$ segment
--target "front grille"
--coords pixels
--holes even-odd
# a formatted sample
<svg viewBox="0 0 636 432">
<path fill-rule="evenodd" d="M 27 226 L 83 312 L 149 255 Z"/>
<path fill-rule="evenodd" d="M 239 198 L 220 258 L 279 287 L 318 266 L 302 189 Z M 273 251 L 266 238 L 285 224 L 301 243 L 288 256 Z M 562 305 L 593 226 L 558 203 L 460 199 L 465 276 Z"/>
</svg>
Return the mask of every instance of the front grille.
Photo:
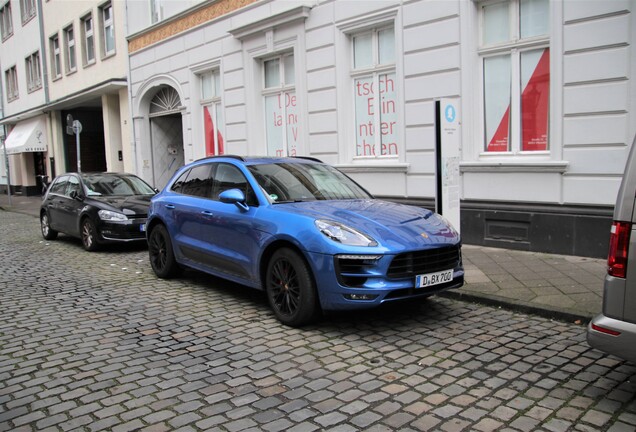
<svg viewBox="0 0 636 432">
<path fill-rule="evenodd" d="M 399 278 L 412 277 L 416 275 L 429 273 L 456 268 L 461 263 L 461 247 L 458 243 L 458 245 L 418 251 L 400 254 L 394 258 L 388 270 L 387 275 L 390 278 Z"/>
</svg>

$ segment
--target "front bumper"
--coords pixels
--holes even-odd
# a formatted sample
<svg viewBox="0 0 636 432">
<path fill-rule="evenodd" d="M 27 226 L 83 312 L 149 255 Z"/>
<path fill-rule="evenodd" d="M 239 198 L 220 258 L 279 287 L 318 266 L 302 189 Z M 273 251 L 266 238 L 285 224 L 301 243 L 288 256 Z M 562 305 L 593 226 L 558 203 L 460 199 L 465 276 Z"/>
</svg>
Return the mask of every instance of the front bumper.
<svg viewBox="0 0 636 432">
<path fill-rule="evenodd" d="M 588 326 L 587 333 L 587 341 L 590 346 L 599 350 L 616 356 L 636 364 L 636 324 L 607 317 L 603 314 L 599 314 L 592 319 Z M 619 334 L 611 334 L 598 330 L 599 328 Z"/>
<path fill-rule="evenodd" d="M 426 297 L 448 290 L 461 287 L 464 283 L 464 270 L 461 264 L 453 268 L 453 277 L 452 281 L 423 288 L 416 288 L 415 276 L 409 277 L 391 278 L 386 276 L 386 272 L 394 255 L 383 255 L 374 266 L 368 270 L 368 277 L 356 286 L 347 285 L 342 276 L 341 269 L 337 269 L 332 255 L 310 254 L 310 260 L 312 264 L 321 305 L 324 310 L 349 310 L 373 308 L 385 303 L 404 300 Z"/>
<path fill-rule="evenodd" d="M 111 221 L 101 221 L 97 228 L 102 242 L 123 242 L 146 241 L 146 233 L 145 229 L 147 220 L 146 218 L 134 218 L 123 222 Z"/>
</svg>

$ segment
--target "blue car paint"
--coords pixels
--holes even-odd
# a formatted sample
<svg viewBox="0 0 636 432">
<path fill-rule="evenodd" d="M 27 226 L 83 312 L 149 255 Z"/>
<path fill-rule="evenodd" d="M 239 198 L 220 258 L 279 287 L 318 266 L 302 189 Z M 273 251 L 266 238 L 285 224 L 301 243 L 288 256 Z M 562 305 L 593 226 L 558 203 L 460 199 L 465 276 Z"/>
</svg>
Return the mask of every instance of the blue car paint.
<svg viewBox="0 0 636 432">
<path fill-rule="evenodd" d="M 288 162 L 290 159 L 267 159 L 242 162 L 232 158 L 215 158 L 214 162 L 230 163 L 238 167 L 249 181 L 256 195 L 259 205 L 250 207 L 246 210 L 239 205 L 179 194 L 171 191 L 170 187 L 184 170 L 205 160 L 193 163 L 177 171 L 164 190 L 153 198 L 149 211 L 148 226 L 161 221 L 167 228 L 173 243 L 176 261 L 181 264 L 258 289 L 264 289 L 261 279 L 263 254 L 272 244 L 281 242 L 291 244 L 302 253 L 314 276 L 322 309 L 328 310 L 359 309 L 373 307 L 387 301 L 385 297 L 395 290 L 410 290 L 410 294 L 394 299 L 427 296 L 446 289 L 460 287 L 463 283 L 464 271 L 460 261 L 453 271 L 455 285 L 414 290 L 415 278 L 387 279 L 385 273 L 392 259 L 399 253 L 436 248 L 445 245 L 460 245 L 460 236 L 442 217 L 426 209 L 373 199 L 327 200 L 287 203 L 272 203 L 261 189 L 245 165 L 250 164 Z M 352 288 L 339 284 L 333 257 L 340 254 L 355 255 L 383 255 L 362 287 Z M 377 246 L 347 246 L 329 239 L 314 225 L 317 219 L 333 221 L 352 227 L 376 240 Z M 181 250 L 185 247 L 201 252 L 216 253 L 241 268 L 241 274 L 218 268 L 212 268 L 187 258 Z M 377 294 L 375 300 L 348 300 L 346 294 Z M 295 159 L 293 163 L 314 163 Z"/>
</svg>

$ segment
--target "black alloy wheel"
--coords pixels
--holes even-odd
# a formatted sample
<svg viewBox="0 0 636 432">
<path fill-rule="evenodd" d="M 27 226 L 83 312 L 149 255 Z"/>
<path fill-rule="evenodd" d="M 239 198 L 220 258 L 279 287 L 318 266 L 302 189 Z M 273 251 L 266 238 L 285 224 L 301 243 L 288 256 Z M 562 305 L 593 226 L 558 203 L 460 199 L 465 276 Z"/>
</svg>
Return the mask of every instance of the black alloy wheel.
<svg viewBox="0 0 636 432">
<path fill-rule="evenodd" d="M 158 225 L 153 228 L 149 235 L 148 241 L 149 259 L 153 270 L 158 277 L 167 279 L 176 276 L 181 269 L 175 259 L 171 240 L 167 229 L 162 225 Z"/>
<path fill-rule="evenodd" d="M 43 212 L 40 217 L 41 227 L 41 231 L 44 239 L 49 240 L 53 240 L 57 238 L 58 232 L 52 229 L 50 226 L 48 215 L 46 212 Z"/>
<path fill-rule="evenodd" d="M 289 326 L 300 326 L 314 320 L 319 310 L 318 298 L 313 277 L 308 266 L 302 257 L 296 252 L 288 248 L 282 248 L 274 253 L 268 265 L 266 277 L 266 289 L 269 302 L 278 320 Z"/>
<path fill-rule="evenodd" d="M 99 247 L 97 240 L 97 231 L 94 223 L 90 218 L 86 217 L 83 220 L 81 224 L 81 238 L 84 249 L 91 252 L 96 251 Z"/>
</svg>

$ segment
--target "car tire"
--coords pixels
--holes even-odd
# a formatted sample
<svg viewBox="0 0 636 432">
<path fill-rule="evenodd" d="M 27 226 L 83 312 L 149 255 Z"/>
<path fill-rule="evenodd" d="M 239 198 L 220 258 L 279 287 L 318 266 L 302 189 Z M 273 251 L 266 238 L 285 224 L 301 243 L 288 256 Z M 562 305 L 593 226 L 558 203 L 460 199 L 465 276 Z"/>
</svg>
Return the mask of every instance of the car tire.
<svg viewBox="0 0 636 432">
<path fill-rule="evenodd" d="M 154 272 L 159 278 L 168 279 L 178 275 L 181 269 L 175 258 L 170 236 L 165 226 L 159 224 L 154 227 L 149 234 L 148 239 L 149 261 Z"/>
<path fill-rule="evenodd" d="M 303 257 L 293 250 L 288 248 L 282 248 L 275 252 L 268 263 L 265 283 L 267 295 L 270 305 L 279 321 L 286 325 L 295 327 L 310 323 L 315 319 L 319 311 L 319 301 L 313 277 L 309 268 Z"/>
<path fill-rule="evenodd" d="M 53 240 L 57 238 L 58 232 L 52 229 L 50 226 L 49 218 L 47 213 L 43 212 L 40 217 L 42 237 L 46 240 Z"/>
<path fill-rule="evenodd" d="M 80 233 L 82 244 L 85 250 L 90 252 L 95 251 L 100 247 L 97 240 L 97 230 L 94 223 L 90 218 L 87 217 L 82 220 L 81 224 Z"/>
</svg>

